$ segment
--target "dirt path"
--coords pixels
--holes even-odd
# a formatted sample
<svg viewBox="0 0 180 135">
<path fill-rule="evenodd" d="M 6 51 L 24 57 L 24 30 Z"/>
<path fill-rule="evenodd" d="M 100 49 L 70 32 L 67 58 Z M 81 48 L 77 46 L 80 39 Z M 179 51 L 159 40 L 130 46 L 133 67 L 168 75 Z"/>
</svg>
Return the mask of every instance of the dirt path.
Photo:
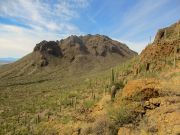
<svg viewBox="0 0 180 135">
<path fill-rule="evenodd" d="M 107 111 L 106 112 L 107 107 L 106 107 L 110 101 L 111 99 L 110 95 L 104 95 L 100 101 L 96 104 L 92 111 L 91 116 L 93 117 L 97 117 L 105 115 Z"/>
</svg>

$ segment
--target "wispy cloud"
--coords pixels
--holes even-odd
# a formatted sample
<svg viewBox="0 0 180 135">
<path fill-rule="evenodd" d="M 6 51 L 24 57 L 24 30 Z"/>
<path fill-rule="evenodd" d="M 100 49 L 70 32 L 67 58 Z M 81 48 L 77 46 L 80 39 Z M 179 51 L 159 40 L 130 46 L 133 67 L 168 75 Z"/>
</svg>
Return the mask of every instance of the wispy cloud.
<svg viewBox="0 0 180 135">
<path fill-rule="evenodd" d="M 145 23 L 149 23 L 149 24 L 153 22 L 153 17 L 150 23 L 149 20 L 146 19 L 148 18 L 156 11 L 160 8 L 161 8 L 170 1 L 168 0 L 139 0 L 131 9 L 124 13 L 124 17 L 123 17 L 121 22 L 119 22 L 119 28 L 114 31 L 114 34 L 120 33 L 120 32 L 125 30 L 126 29 L 130 29 L 132 28 L 137 29 L 133 26 L 140 27 Z M 130 31 L 126 32 L 129 33 L 129 32 Z M 122 33 L 125 34 L 127 33 Z M 148 29 L 148 26 L 147 27 Z"/>
<path fill-rule="evenodd" d="M 178 18 L 177 14 L 180 10 L 180 6 L 174 6 L 173 8 L 169 7 L 169 8 L 167 7 L 173 4 L 171 0 L 138 0 L 129 10 L 125 11 L 122 18 L 121 17 L 121 21 L 116 24 L 114 30 L 112 33 L 113 37 L 114 36 L 118 39 L 122 39 L 122 41 L 124 41 L 134 49 L 135 51 L 140 52 L 148 44 L 150 36 L 153 39 L 158 29 L 164 27 L 173 23 L 172 19 Z M 173 2 L 177 3 L 177 1 L 176 0 Z"/>
<path fill-rule="evenodd" d="M 29 26 L 30 26 L 35 29 L 39 27 L 39 28 L 53 31 L 58 31 L 63 32 L 61 31 L 69 32 L 73 33 L 74 31 L 73 30 L 77 31 L 79 29 L 68 21 L 79 16 L 78 15 L 77 9 L 80 8 L 84 8 L 88 6 L 88 1 L 86 0 L 60 0 L 55 3 L 51 3 L 38 0 L 7 0 L 5 1 L 0 1 L 0 16 L 7 17 L 18 20 L 20 22 L 24 23 Z"/>
<path fill-rule="evenodd" d="M 4 1 L 0 1 L 0 17 L 6 18 L 10 20 L 16 20 L 17 24 L 19 23 L 29 27 L 28 28 L 22 27 L 15 24 L 14 25 L 8 24 L 4 24 L 0 22 L 0 30 L 1 28 L 0 35 L 0 57 L 4 57 L 10 54 L 15 57 L 19 57 L 24 55 L 30 52 L 37 42 L 39 42 L 44 39 L 49 40 L 56 40 L 65 37 L 70 34 L 78 34 L 82 33 L 78 27 L 71 22 L 72 19 L 79 17 L 78 9 L 83 9 L 89 6 L 88 0 L 58 0 L 54 3 L 48 0 L 8 0 Z"/>
<path fill-rule="evenodd" d="M 56 40 L 60 38 L 64 38 L 68 36 L 67 34 L 57 34 L 53 32 L 47 32 L 40 30 L 27 29 L 27 28 L 20 27 L 9 25 L 4 25 L 0 24 L 0 30 L 1 28 L 0 37 L 0 57 L 10 57 L 8 56 L 17 57 L 21 57 L 31 52 L 33 49 L 36 43 L 37 43 L 45 39 L 48 40 Z"/>
</svg>

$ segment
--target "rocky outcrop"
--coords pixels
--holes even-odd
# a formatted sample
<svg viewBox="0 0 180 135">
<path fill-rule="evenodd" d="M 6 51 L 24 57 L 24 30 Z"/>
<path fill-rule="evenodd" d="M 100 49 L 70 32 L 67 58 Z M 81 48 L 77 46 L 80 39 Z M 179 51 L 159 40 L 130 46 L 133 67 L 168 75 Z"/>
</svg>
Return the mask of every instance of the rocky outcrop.
<svg viewBox="0 0 180 135">
<path fill-rule="evenodd" d="M 125 87 L 124 88 L 122 94 L 122 96 L 124 99 L 136 101 L 145 101 L 149 99 L 154 97 L 158 97 L 160 93 L 160 84 L 158 80 L 156 79 L 141 79 L 137 80 L 129 81 Z"/>
<path fill-rule="evenodd" d="M 168 63 L 173 63 L 173 59 L 174 55 L 175 52 L 179 53 L 180 43 L 180 22 L 178 22 L 170 26 L 159 30 L 156 35 L 155 38 L 154 42 L 150 44 L 141 52 L 140 57 L 139 64 L 138 62 L 135 66 L 135 73 L 138 69 L 138 72 L 147 71 L 156 71 L 160 70 L 165 67 Z"/>
<path fill-rule="evenodd" d="M 102 56 L 104 57 L 109 54 L 113 54 L 112 53 L 120 55 L 123 57 L 129 56 L 132 55 L 136 55 L 138 54 L 129 49 L 126 45 L 119 42 L 113 40 L 106 36 L 98 35 L 87 35 L 85 36 L 71 36 L 59 42 L 59 47 L 63 50 L 63 54 L 66 56 L 68 56 L 70 54 L 77 55 L 81 54 L 86 55 L 98 56 Z"/>
<path fill-rule="evenodd" d="M 49 42 L 44 40 L 44 41 L 41 42 L 37 44 L 36 45 L 34 49 L 34 52 L 39 52 L 44 56 L 48 54 L 51 55 L 58 57 L 63 55 L 62 54 L 61 50 L 58 45 L 58 42 L 53 41 L 49 41 Z"/>
<path fill-rule="evenodd" d="M 159 30 L 156 35 L 155 38 L 154 42 L 159 42 L 165 40 L 172 40 L 180 38 L 180 21 L 170 26 Z"/>
<path fill-rule="evenodd" d="M 175 82 L 169 82 L 167 81 L 165 82 L 159 79 L 156 79 L 151 78 L 147 79 L 141 79 L 130 81 L 127 84 L 124 88 L 121 95 L 116 101 L 116 105 L 120 104 L 120 102 L 125 101 L 126 101 L 126 105 L 130 105 L 135 106 L 133 112 L 137 114 L 139 114 L 136 118 L 135 123 L 131 124 L 126 124 L 119 128 L 119 130 L 118 135 L 122 135 L 125 134 L 129 135 L 144 134 L 163 134 L 176 135 L 180 133 L 180 119 L 178 116 L 180 113 L 180 106 L 179 89 L 179 85 Z M 175 76 L 172 80 L 176 80 L 180 78 Z M 167 87 L 169 86 L 173 86 L 171 88 Z"/>
</svg>

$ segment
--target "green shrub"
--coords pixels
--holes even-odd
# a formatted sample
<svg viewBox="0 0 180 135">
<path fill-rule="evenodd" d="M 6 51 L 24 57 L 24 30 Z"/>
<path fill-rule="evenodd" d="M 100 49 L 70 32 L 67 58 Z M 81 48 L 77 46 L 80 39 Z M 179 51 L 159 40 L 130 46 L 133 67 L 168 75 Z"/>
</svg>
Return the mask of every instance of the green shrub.
<svg viewBox="0 0 180 135">
<path fill-rule="evenodd" d="M 94 106 L 95 102 L 94 100 L 87 100 L 83 102 L 83 105 L 84 107 L 89 109 L 90 108 Z"/>
<path fill-rule="evenodd" d="M 97 120 L 93 123 L 86 124 L 83 128 L 82 126 L 81 134 L 84 135 L 90 135 L 88 134 L 95 135 L 117 135 L 118 131 L 118 128 L 116 128 L 116 125 L 108 119 L 106 118 L 108 117 L 104 116 L 103 117 L 96 119 Z"/>
<path fill-rule="evenodd" d="M 96 135 L 117 135 L 118 131 L 118 127 L 117 129 L 115 124 L 105 117 L 102 117 L 98 119 L 94 122 L 96 123 L 93 123 L 92 129 L 92 133 Z"/>
<path fill-rule="evenodd" d="M 70 116 L 63 116 L 62 121 L 63 124 L 65 124 L 69 123 L 72 119 Z"/>
<path fill-rule="evenodd" d="M 119 127 L 125 124 L 127 124 L 131 123 L 135 120 L 136 116 L 136 114 L 134 114 L 132 110 L 133 110 L 132 108 L 128 107 L 124 104 L 122 106 L 121 104 L 119 108 L 110 109 L 109 114 L 110 119 Z"/>
<path fill-rule="evenodd" d="M 123 89 L 124 88 L 124 84 L 123 81 L 118 81 L 120 82 L 113 84 L 115 85 L 117 89 Z"/>
</svg>

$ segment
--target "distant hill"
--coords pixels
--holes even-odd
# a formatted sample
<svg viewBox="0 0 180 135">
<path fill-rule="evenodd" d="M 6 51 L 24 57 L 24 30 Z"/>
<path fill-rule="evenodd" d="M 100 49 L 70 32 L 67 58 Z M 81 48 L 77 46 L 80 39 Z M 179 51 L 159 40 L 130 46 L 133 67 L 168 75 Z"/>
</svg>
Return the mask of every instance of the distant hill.
<svg viewBox="0 0 180 135">
<path fill-rule="evenodd" d="M 123 43 L 113 40 L 106 36 L 102 35 L 95 35 L 77 36 L 73 35 L 65 39 L 61 39 L 60 41 L 43 41 L 37 44 L 36 45 L 32 53 L 29 54 L 23 58 L 12 64 L 8 65 L 1 70 L 0 71 L 0 75 L 2 71 L 4 76 L 4 71 L 9 71 L 6 73 L 13 75 L 22 75 L 39 73 L 45 71 L 51 72 L 52 69 L 65 69 L 69 73 L 80 73 L 78 72 L 85 73 L 91 71 L 97 71 L 109 68 L 122 63 L 131 58 L 137 55 L 137 53 L 128 48 L 128 46 Z"/>
</svg>

